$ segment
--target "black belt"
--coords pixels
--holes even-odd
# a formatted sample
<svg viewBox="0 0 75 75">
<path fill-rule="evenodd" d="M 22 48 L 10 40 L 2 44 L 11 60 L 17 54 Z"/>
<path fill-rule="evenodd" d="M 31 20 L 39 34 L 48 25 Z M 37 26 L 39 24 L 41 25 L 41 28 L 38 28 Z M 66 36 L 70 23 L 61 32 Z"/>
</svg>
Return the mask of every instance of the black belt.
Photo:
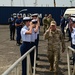
<svg viewBox="0 0 75 75">
<path fill-rule="evenodd" d="M 30 43 L 32 42 L 23 41 L 23 43 Z"/>
<path fill-rule="evenodd" d="M 34 43 L 36 42 L 32 42 L 30 43 Z"/>
<path fill-rule="evenodd" d="M 31 42 L 23 41 L 23 43 L 34 43 L 36 42 Z"/>
</svg>

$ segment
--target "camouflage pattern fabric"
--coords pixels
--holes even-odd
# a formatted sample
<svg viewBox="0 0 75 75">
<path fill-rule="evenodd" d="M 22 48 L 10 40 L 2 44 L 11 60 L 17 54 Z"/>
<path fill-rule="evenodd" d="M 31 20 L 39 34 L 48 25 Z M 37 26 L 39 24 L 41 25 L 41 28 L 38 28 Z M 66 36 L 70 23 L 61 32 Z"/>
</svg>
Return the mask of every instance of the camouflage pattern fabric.
<svg viewBox="0 0 75 75">
<path fill-rule="evenodd" d="M 55 72 L 59 71 L 58 70 L 58 64 L 60 53 L 59 55 L 61 47 L 61 42 L 62 44 L 62 49 L 65 50 L 65 45 L 63 36 L 62 32 L 58 29 L 57 28 L 54 32 L 49 29 L 45 32 L 44 37 L 44 39 L 47 39 L 48 41 L 47 51 L 48 49 L 47 53 L 48 51 L 48 59 L 50 63 L 50 66 L 53 67 Z"/>
</svg>

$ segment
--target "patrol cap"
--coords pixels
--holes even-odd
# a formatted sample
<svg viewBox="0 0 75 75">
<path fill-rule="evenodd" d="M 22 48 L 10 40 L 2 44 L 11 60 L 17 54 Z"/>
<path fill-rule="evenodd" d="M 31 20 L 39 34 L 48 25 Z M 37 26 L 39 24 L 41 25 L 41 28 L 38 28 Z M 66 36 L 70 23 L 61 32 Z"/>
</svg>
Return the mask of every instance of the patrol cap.
<svg viewBox="0 0 75 75">
<path fill-rule="evenodd" d="M 47 17 L 47 14 L 45 14 L 45 17 Z"/>
<path fill-rule="evenodd" d="M 50 14 L 47 16 L 52 17 L 52 15 Z"/>
<path fill-rule="evenodd" d="M 72 18 L 72 22 L 75 23 L 75 18 Z"/>
<path fill-rule="evenodd" d="M 25 17 L 24 16 L 23 21 L 30 21 L 33 20 L 29 17 Z"/>
<path fill-rule="evenodd" d="M 50 26 L 56 25 L 56 21 L 51 21 Z"/>
<path fill-rule="evenodd" d="M 38 17 L 38 14 L 36 13 L 34 14 L 30 15 L 33 17 Z"/>
<path fill-rule="evenodd" d="M 73 14 L 70 16 L 73 23 L 75 23 L 75 14 Z"/>
<path fill-rule="evenodd" d="M 33 19 L 32 22 L 34 24 L 38 23 L 37 22 L 37 19 Z"/>
<path fill-rule="evenodd" d="M 75 14 L 72 14 L 71 17 L 75 17 Z"/>
</svg>

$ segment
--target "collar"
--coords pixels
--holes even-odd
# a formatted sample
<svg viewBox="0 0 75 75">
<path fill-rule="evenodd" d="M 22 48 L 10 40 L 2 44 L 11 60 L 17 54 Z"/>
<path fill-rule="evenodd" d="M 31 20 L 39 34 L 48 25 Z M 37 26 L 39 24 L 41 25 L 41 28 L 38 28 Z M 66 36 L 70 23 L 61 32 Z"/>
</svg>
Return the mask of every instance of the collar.
<svg viewBox="0 0 75 75">
<path fill-rule="evenodd" d="M 50 29 L 51 33 L 56 33 L 57 32 L 57 28 L 55 31 L 51 31 Z"/>
</svg>

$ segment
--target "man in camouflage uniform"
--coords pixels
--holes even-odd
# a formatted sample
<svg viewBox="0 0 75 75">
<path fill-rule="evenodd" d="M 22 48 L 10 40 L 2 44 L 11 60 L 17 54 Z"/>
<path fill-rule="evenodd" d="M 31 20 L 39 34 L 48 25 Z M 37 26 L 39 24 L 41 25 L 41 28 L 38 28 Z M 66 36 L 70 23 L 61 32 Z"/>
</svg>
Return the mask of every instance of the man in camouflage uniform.
<svg viewBox="0 0 75 75">
<path fill-rule="evenodd" d="M 50 26 L 51 21 L 54 21 L 54 19 L 53 19 L 51 14 L 49 14 L 47 19 L 48 23 L 48 29 Z"/>
<path fill-rule="evenodd" d="M 44 33 L 46 31 L 48 26 L 47 27 L 48 23 L 47 19 L 47 15 L 46 13 L 42 21 L 43 25 L 43 27 Z"/>
<path fill-rule="evenodd" d="M 59 58 L 59 54 L 61 47 L 61 42 L 62 44 L 62 51 L 63 53 L 65 49 L 65 45 L 63 35 L 60 30 L 56 28 L 56 22 L 55 21 L 51 21 L 51 23 L 49 29 L 45 32 L 44 36 L 45 37 L 43 38 L 48 40 L 48 57 L 50 64 L 50 71 L 53 71 L 53 69 L 55 73 L 54 74 L 54 75 L 58 75 L 58 66 Z"/>
</svg>

